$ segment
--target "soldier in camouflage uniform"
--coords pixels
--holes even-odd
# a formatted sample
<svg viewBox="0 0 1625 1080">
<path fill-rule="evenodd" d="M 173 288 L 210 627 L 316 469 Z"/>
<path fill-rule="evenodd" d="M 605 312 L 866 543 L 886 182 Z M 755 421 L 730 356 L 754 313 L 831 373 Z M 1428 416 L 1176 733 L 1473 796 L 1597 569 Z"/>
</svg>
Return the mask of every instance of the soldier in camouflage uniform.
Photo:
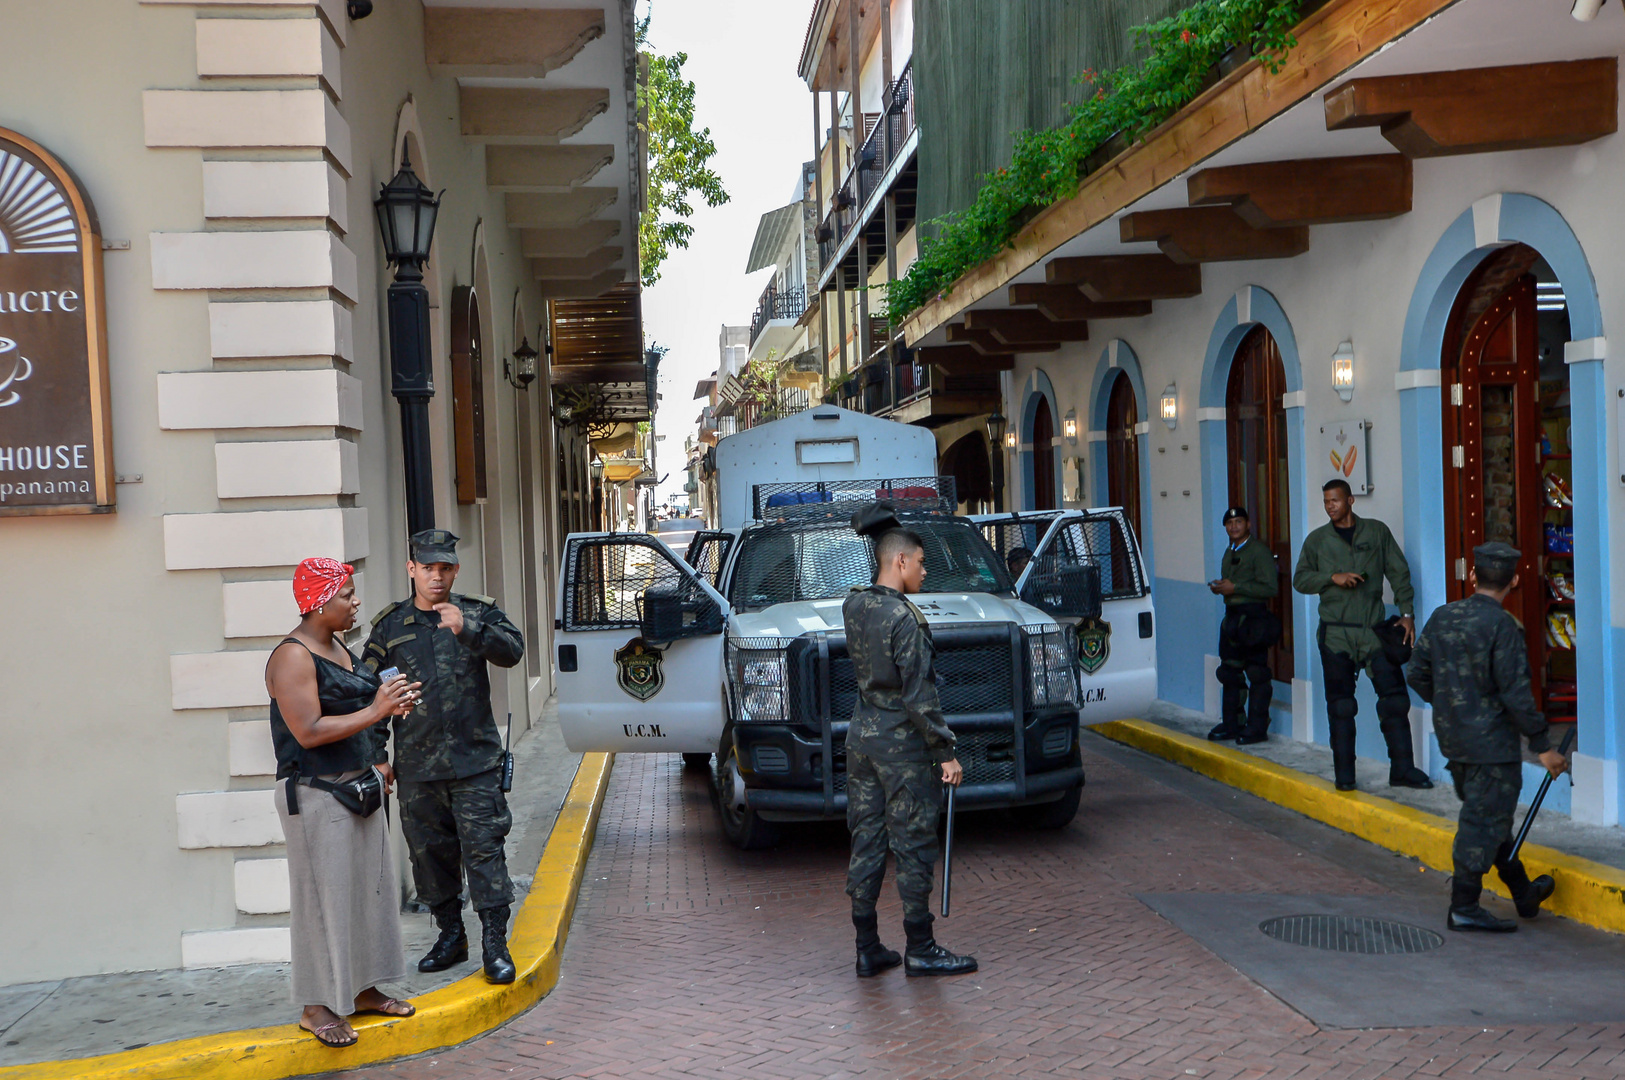
<svg viewBox="0 0 1625 1080">
<path fill-rule="evenodd" d="M 1210 741 L 1235 740 L 1241 746 L 1268 741 L 1269 707 L 1273 693 L 1273 679 L 1269 664 L 1269 649 L 1281 635 L 1281 622 L 1266 604 L 1279 594 L 1279 576 L 1274 556 L 1264 543 L 1251 537 L 1249 515 L 1245 508 L 1237 505 L 1226 510 L 1222 520 L 1230 542 L 1221 560 L 1222 577 L 1209 583 L 1210 591 L 1224 597 L 1225 613 L 1220 629 L 1219 652 L 1220 664 L 1215 675 L 1222 688 L 1221 722 L 1207 733 Z M 1246 724 L 1242 723 L 1243 700 L 1247 703 Z"/>
<path fill-rule="evenodd" d="M 1309 533 L 1301 549 L 1292 584 L 1297 592 L 1320 596 L 1318 639 L 1322 667 L 1337 790 L 1356 788 L 1356 686 L 1360 670 L 1365 670 L 1377 695 L 1377 715 L 1390 757 L 1390 786 L 1432 788 L 1431 779 L 1415 766 L 1409 713 L 1411 702 L 1404 680 L 1403 655 L 1392 657 L 1376 629 L 1384 623 L 1383 578 L 1391 585 L 1403 636 L 1402 655 L 1414 639 L 1413 591 L 1406 557 L 1384 522 L 1354 515 L 1352 491 L 1346 481 L 1336 478 L 1323 486 L 1323 503 L 1329 522 Z"/>
<path fill-rule="evenodd" d="M 955 955 L 934 942 L 929 904 L 937 842 L 936 832 L 943 782 L 958 785 L 964 773 L 955 756 L 955 738 L 941 713 L 933 661 L 934 647 L 925 617 L 905 596 L 919 591 L 925 576 L 923 545 L 917 535 L 901 528 L 889 509 L 877 503 L 854 516 L 856 531 L 873 538 L 878 569 L 874 585 L 853 591 L 843 605 L 843 621 L 859 694 L 846 741 L 848 821 L 853 843 L 846 890 L 852 900 L 852 916 L 857 935 L 857 975 L 872 976 L 905 961 L 879 942 L 876 903 L 883 882 L 888 846 L 897 860 L 897 885 L 904 909 L 907 976 L 953 975 L 977 970 L 975 958 Z"/>
<path fill-rule="evenodd" d="M 399 804 L 418 897 L 431 908 L 440 930 L 439 938 L 418 965 L 421 972 L 440 971 L 468 958 L 468 944 L 462 916 L 462 874 L 466 870 L 470 899 L 482 922 L 482 960 L 487 978 L 498 983 L 512 982 L 516 972 L 505 940 L 513 896 L 503 843 L 513 821 L 499 779 L 504 748 L 491 707 L 487 661 L 508 669 L 523 659 L 523 635 L 489 597 L 451 593 L 459 563 L 455 535 L 435 528 L 412 535 L 409 568 L 414 590 L 412 600 L 393 603 L 376 617 L 364 654 L 364 666 L 374 672 L 393 667 L 424 686 L 418 708 L 394 719 L 395 745 L 394 768 L 399 780 Z"/>
<path fill-rule="evenodd" d="M 1407 682 L 1434 708 L 1434 727 L 1462 806 L 1453 852 L 1452 898 L 1447 923 L 1452 930 L 1514 931 L 1518 924 L 1497 918 L 1479 905 L 1483 875 L 1493 865 L 1512 894 L 1519 916 L 1532 919 L 1555 888 L 1549 875 L 1530 880 L 1521 860 L 1511 859 L 1512 827 L 1522 782 L 1520 733 L 1554 777 L 1568 767 L 1563 754 L 1549 747 L 1547 721 L 1534 700 L 1524 633 L 1502 602 L 1518 582 L 1519 550 L 1498 542 L 1474 547 L 1473 595 L 1436 610 L 1416 642 Z"/>
</svg>

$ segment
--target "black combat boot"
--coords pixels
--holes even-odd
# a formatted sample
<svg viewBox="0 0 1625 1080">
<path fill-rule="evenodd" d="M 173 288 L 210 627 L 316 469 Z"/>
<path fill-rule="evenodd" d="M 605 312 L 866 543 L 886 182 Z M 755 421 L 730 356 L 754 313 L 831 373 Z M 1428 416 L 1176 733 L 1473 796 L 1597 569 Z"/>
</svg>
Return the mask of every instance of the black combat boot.
<svg viewBox="0 0 1625 1080">
<path fill-rule="evenodd" d="M 1209 741 L 1234 741 L 1240 733 L 1240 729 L 1228 721 L 1224 721 L 1210 729 L 1206 736 Z"/>
<path fill-rule="evenodd" d="M 1447 919 L 1448 929 L 1455 931 L 1482 931 L 1498 933 L 1514 932 L 1518 928 L 1514 921 L 1500 919 L 1482 907 L 1479 902 L 1482 886 L 1482 875 L 1458 873 L 1452 878 L 1452 890 L 1451 903 Z"/>
<path fill-rule="evenodd" d="M 1505 856 L 1511 844 L 1505 844 L 1497 854 L 1495 865 L 1496 869 L 1512 896 L 1519 916 L 1525 919 L 1534 919 L 1538 914 L 1542 903 L 1555 892 L 1555 880 L 1549 875 L 1541 875 L 1531 881 L 1521 860 L 1507 860 Z"/>
<path fill-rule="evenodd" d="M 1355 702 L 1351 699 L 1340 699 L 1328 703 L 1329 740 L 1334 759 L 1335 788 L 1340 791 L 1356 790 L 1356 753 Z"/>
<path fill-rule="evenodd" d="M 516 975 L 516 968 L 507 947 L 507 926 L 510 913 L 510 905 L 504 905 L 479 911 L 482 927 L 482 958 L 484 972 L 489 982 L 500 984 L 512 983 Z"/>
<path fill-rule="evenodd" d="M 1431 789 L 1434 785 L 1425 772 L 1415 766 L 1408 718 L 1384 717 L 1381 722 L 1381 728 L 1388 748 L 1390 760 L 1390 775 L 1389 786 L 1422 789 Z"/>
<path fill-rule="evenodd" d="M 428 973 L 442 971 L 468 959 L 468 941 L 463 919 L 461 898 L 455 898 L 431 909 L 440 931 L 439 937 L 429 951 L 418 963 L 418 971 Z"/>
<path fill-rule="evenodd" d="M 896 951 L 887 949 L 879 940 L 877 915 L 873 911 L 863 915 L 853 912 L 852 919 L 856 932 L 856 972 L 859 977 L 872 977 L 901 964 L 903 959 Z"/>
<path fill-rule="evenodd" d="M 931 916 L 927 916 L 923 921 L 915 922 L 905 920 L 904 924 L 907 935 L 907 945 L 905 953 L 905 972 L 908 977 L 954 975 L 970 973 L 979 969 L 975 957 L 957 955 L 937 944 L 934 939 Z"/>
</svg>

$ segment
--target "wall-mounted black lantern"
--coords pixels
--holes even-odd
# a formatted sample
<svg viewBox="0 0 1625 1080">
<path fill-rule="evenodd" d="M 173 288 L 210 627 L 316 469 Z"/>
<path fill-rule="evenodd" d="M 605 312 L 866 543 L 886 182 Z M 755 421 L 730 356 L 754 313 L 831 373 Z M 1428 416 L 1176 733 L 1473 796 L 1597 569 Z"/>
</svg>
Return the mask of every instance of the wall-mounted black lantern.
<svg viewBox="0 0 1625 1080">
<path fill-rule="evenodd" d="M 985 424 L 989 439 L 992 470 L 992 480 L 994 500 L 994 513 L 1003 512 L 1004 470 L 1003 447 L 1007 421 L 1002 412 L 996 407 L 994 412 L 987 417 Z"/>
<path fill-rule="evenodd" d="M 417 178 L 404 151 L 399 172 L 381 190 L 375 204 L 386 259 L 395 266 L 395 279 L 387 290 L 392 391 L 401 409 L 402 447 L 405 467 L 408 535 L 434 527 L 433 486 L 427 403 L 434 396 L 428 292 L 423 284 L 423 263 L 429 258 L 440 199 Z"/>
<path fill-rule="evenodd" d="M 510 383 L 520 390 L 525 390 L 537 377 L 539 352 L 528 345 L 528 337 L 524 337 L 520 346 L 514 349 L 511 367 L 508 368 L 508 376 Z"/>
</svg>

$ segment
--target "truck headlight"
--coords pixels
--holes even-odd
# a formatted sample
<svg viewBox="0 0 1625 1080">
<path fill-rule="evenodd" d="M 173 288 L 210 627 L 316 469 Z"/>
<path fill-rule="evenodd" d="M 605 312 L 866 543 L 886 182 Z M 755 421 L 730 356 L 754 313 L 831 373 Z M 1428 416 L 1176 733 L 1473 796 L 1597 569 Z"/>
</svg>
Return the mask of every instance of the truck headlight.
<svg viewBox="0 0 1625 1080">
<path fill-rule="evenodd" d="M 1067 627 L 1024 627 L 1027 645 L 1029 705 L 1037 707 L 1077 705 L 1079 698 L 1073 636 Z"/>
<path fill-rule="evenodd" d="M 785 722 L 789 721 L 787 666 L 786 654 L 782 648 L 735 648 L 733 658 L 732 672 L 735 696 L 740 712 L 739 722 Z"/>
</svg>

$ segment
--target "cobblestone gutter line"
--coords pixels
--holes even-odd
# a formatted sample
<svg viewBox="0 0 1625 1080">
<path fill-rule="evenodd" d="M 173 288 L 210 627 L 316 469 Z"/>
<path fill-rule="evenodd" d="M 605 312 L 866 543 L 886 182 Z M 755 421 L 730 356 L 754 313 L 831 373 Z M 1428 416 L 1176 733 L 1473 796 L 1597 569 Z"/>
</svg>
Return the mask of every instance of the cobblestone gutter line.
<svg viewBox="0 0 1625 1080">
<path fill-rule="evenodd" d="M 176 1041 L 121 1053 L 0 1068 L 0 1080 L 172 1080 L 229 1074 L 234 1080 L 271 1080 L 356 1067 L 460 1044 L 493 1029 L 537 1003 L 558 981 L 562 951 L 610 774 L 613 754 L 586 754 L 583 759 L 540 859 L 533 883 L 511 926 L 510 949 L 519 971 L 514 984 L 493 986 L 479 972 L 415 999 L 416 1015 L 410 1018 L 356 1017 L 351 1020 L 360 1037 L 352 1047 L 337 1049 L 322 1046 L 294 1023 Z"/>
<path fill-rule="evenodd" d="M 1092 725 L 1090 731 L 1170 761 L 1398 853 L 1413 857 L 1438 871 L 1452 872 L 1451 848 L 1456 822 L 1365 792 L 1338 792 L 1330 781 L 1142 720 L 1133 719 Z M 1544 905 L 1545 910 L 1612 932 L 1625 933 L 1625 871 L 1526 841 L 1520 855 L 1532 876 L 1549 872 L 1556 881 L 1556 894 Z M 1508 896 L 1497 874 L 1485 875 L 1485 887 L 1502 896 Z"/>
</svg>

